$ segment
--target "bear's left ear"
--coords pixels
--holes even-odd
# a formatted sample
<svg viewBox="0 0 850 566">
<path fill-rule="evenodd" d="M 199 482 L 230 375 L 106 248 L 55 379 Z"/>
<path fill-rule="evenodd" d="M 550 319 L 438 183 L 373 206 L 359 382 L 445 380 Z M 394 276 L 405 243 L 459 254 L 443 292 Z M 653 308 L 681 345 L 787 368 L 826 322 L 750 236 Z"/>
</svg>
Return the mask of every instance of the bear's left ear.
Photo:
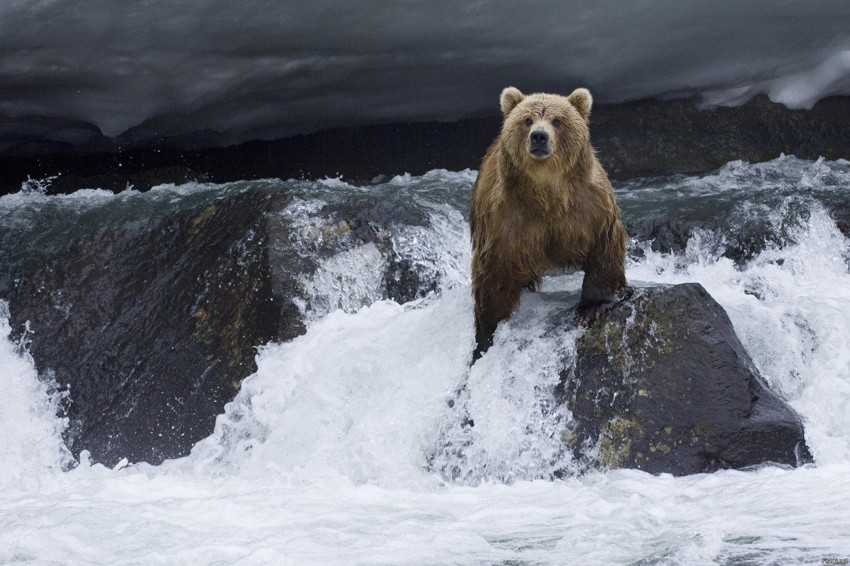
<svg viewBox="0 0 850 566">
<path fill-rule="evenodd" d="M 567 98 L 570 103 L 576 108 L 585 120 L 588 120 L 593 101 L 591 94 L 586 88 L 578 88 L 571 93 Z"/>
<path fill-rule="evenodd" d="M 514 87 L 507 87 L 502 92 L 500 98 L 500 104 L 503 116 L 507 117 L 510 112 L 525 98 L 525 95 L 518 89 Z"/>
</svg>

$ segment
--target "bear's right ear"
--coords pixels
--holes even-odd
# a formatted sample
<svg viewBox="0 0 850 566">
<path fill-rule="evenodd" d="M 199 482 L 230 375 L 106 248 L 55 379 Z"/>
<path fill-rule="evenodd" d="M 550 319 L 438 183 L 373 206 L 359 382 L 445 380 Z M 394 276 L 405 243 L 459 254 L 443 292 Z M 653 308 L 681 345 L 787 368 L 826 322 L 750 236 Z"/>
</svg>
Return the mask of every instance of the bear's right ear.
<svg viewBox="0 0 850 566">
<path fill-rule="evenodd" d="M 593 103 L 593 99 L 589 91 L 585 88 L 577 88 L 567 97 L 568 101 L 576 108 L 584 119 L 588 120 L 590 113 L 591 107 Z"/>
<path fill-rule="evenodd" d="M 505 117 L 525 98 L 525 95 L 515 87 L 507 87 L 501 92 L 500 103 L 502 112 Z"/>
</svg>

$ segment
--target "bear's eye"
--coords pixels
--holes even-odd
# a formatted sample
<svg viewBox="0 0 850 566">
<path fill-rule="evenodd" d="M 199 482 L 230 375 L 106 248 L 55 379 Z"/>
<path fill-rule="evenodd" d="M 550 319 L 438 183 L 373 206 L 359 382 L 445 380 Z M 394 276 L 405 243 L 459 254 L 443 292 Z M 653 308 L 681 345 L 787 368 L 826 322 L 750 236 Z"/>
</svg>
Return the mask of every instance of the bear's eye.
<svg viewBox="0 0 850 566">
<path fill-rule="evenodd" d="M 525 123 L 525 124 L 527 127 L 531 127 L 533 123 L 533 120 L 530 118 L 526 118 Z"/>
<path fill-rule="evenodd" d="M 561 127 L 561 123 L 560 119 L 555 118 L 552 122 L 552 124 L 555 128 L 559 128 Z"/>
</svg>

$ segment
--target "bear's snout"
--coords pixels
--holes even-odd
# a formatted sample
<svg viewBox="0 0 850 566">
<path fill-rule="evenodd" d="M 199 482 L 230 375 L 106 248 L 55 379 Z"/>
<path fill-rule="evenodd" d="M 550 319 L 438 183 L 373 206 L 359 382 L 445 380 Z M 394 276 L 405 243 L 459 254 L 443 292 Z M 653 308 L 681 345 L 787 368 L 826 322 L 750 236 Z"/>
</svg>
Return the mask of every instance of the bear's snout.
<svg viewBox="0 0 850 566">
<path fill-rule="evenodd" d="M 548 157 L 551 152 L 550 143 L 550 136 L 544 129 L 538 128 L 530 133 L 528 152 L 536 159 L 542 159 Z"/>
<path fill-rule="evenodd" d="M 533 146 L 545 146 L 548 144 L 549 136 L 544 130 L 540 129 L 531 133 L 530 139 Z"/>
</svg>

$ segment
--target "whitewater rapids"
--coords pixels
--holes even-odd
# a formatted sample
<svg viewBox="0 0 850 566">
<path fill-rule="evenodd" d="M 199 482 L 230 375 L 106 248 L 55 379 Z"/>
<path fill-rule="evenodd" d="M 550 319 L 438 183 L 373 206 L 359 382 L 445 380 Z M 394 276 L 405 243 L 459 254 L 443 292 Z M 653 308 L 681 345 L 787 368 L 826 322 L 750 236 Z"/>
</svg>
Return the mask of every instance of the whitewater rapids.
<svg viewBox="0 0 850 566">
<path fill-rule="evenodd" d="M 639 226 L 673 213 L 694 223 L 684 246 L 664 246 L 636 235 L 630 243 L 627 273 L 629 280 L 668 283 L 698 281 L 726 308 L 738 334 L 770 386 L 800 413 L 816 464 L 796 469 L 772 467 L 680 477 L 622 470 L 551 479 L 552 431 L 564 421 L 543 416 L 536 392 L 551 386 L 558 373 L 546 360 L 553 346 L 538 335 L 552 293 L 580 290 L 580 274 L 547 277 L 540 294 L 524 294 L 518 314 L 499 330 L 494 348 L 470 371 L 468 365 L 473 337 L 465 209 L 475 172 L 434 171 L 421 177 L 402 176 L 374 189 L 349 186 L 343 181 L 274 181 L 298 195 L 286 213 L 309 230 L 307 211 L 317 203 L 354 198 L 371 189 L 427 212 L 431 227 L 400 231 L 398 244 L 440 276 L 436 293 L 404 305 L 379 298 L 366 268 L 376 260 L 368 246 L 327 261 L 323 275 L 304 282 L 317 299 L 303 306 L 310 322 L 305 336 L 260 348 L 257 369 L 217 421 L 215 433 L 197 444 L 189 456 L 156 466 L 119 464 L 112 470 L 83 458 L 74 466 L 60 438 L 65 423 L 54 415 L 62 399 L 53 386 L 61 376 L 39 375 L 24 345 L 10 339 L 9 304 L 0 301 L 0 454 L 0 564 L 476 564 L 820 564 L 824 558 L 850 559 L 850 349 L 850 242 L 840 229 L 840 212 L 850 200 L 850 163 L 781 158 L 765 164 L 731 163 L 710 175 L 636 180 L 615 187 L 627 226 Z M 0 222 L 42 207 L 86 209 L 124 200 L 138 203 L 196 198 L 203 193 L 241 189 L 238 184 L 159 187 L 149 193 L 86 191 L 67 197 L 49 197 L 33 191 L 0 198 Z M 734 254 L 735 235 L 756 222 L 767 236 L 748 254 Z M 461 401 L 475 422 L 473 436 L 456 421 L 457 407 L 449 404 L 463 382 L 469 394 Z M 463 473 L 449 478 L 438 465 L 455 457 L 445 446 L 463 436 L 467 457 L 450 462 Z"/>
</svg>

